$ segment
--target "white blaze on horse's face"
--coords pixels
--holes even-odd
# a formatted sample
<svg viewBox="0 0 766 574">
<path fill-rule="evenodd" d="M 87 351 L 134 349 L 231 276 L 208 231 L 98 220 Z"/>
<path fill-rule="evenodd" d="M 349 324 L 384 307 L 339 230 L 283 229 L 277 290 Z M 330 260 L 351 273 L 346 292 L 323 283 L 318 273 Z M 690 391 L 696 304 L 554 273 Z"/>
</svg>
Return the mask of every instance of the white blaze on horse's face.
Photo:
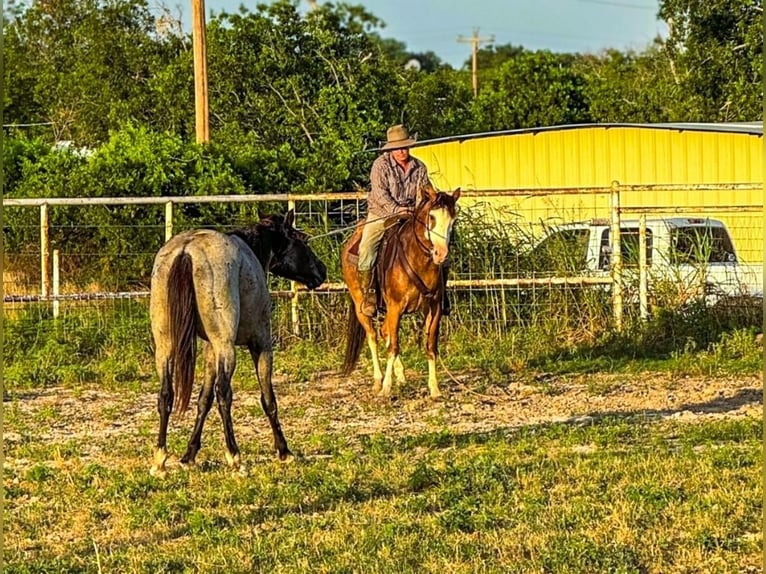
<svg viewBox="0 0 766 574">
<path fill-rule="evenodd" d="M 432 257 L 434 264 L 439 265 L 443 264 L 447 259 L 449 252 L 449 243 L 454 220 L 447 207 L 430 210 L 428 225 L 428 237 L 433 246 L 432 251 Z"/>
</svg>

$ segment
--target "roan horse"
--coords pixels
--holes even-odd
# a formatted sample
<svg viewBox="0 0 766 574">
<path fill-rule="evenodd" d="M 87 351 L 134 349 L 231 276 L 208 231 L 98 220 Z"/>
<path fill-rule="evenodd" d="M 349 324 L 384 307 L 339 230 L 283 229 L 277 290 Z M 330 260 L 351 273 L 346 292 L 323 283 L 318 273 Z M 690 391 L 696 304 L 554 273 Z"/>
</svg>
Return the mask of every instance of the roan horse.
<svg viewBox="0 0 766 574">
<path fill-rule="evenodd" d="M 326 268 L 306 243 L 308 236 L 293 228 L 294 213 L 291 209 L 286 215 L 260 216 L 256 225 L 226 234 L 207 229 L 186 231 L 171 238 L 157 253 L 153 266 L 150 297 L 151 327 L 155 345 L 155 362 L 161 385 L 158 400 L 160 428 L 151 474 L 165 476 L 167 426 L 172 408 L 181 414 L 188 408 L 194 380 L 196 337 L 203 339 L 205 374 L 197 402 L 197 418 L 182 463 L 193 464 L 201 445 L 202 430 L 215 393 L 225 435 L 227 464 L 240 470 L 240 454 L 234 435 L 231 415 L 232 395 L 231 381 L 236 365 L 235 345 L 247 346 L 253 360 L 261 391 L 261 404 L 269 420 L 279 458 L 284 461 L 290 454 L 278 417 L 277 403 L 272 384 L 271 300 L 266 281 L 266 271 L 304 284 L 313 290 L 326 280 Z"/>
<path fill-rule="evenodd" d="M 381 331 L 387 343 L 388 354 L 385 378 L 382 374 L 377 351 L 377 337 L 372 318 L 366 316 L 359 311 L 362 294 L 357 274 L 356 262 L 358 258 L 353 252 L 358 246 L 362 228 L 360 227 L 342 248 L 341 261 L 343 276 L 351 297 L 346 350 L 343 368 L 344 374 L 349 374 L 356 365 L 365 335 L 372 357 L 374 381 L 373 390 L 383 397 L 391 394 L 393 373 L 399 384 L 405 382 L 404 371 L 399 353 L 400 349 L 398 332 L 402 315 L 419 311 L 424 313 L 424 330 L 426 334 L 426 352 L 428 363 L 428 385 L 432 398 L 440 396 L 436 374 L 436 359 L 438 355 L 438 337 L 444 291 L 440 268 L 447 259 L 451 232 L 456 215 L 455 205 L 460 195 L 460 188 L 451 194 L 436 191 L 429 183 L 419 195 L 413 215 L 387 231 L 381 244 L 375 268 L 378 286 L 378 308 L 385 307 L 385 316 Z"/>
</svg>

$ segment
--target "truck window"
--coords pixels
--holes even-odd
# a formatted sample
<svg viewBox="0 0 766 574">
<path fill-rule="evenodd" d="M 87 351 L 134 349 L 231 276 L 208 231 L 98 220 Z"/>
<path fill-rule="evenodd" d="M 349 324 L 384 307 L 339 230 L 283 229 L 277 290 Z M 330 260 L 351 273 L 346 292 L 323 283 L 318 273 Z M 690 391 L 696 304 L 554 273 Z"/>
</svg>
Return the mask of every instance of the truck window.
<svg viewBox="0 0 766 574">
<path fill-rule="evenodd" d="M 722 227 L 679 227 L 671 230 L 671 261 L 676 264 L 697 264 L 706 263 L 737 262 L 732 242 L 726 229 Z"/>
<path fill-rule="evenodd" d="M 584 229 L 569 229 L 556 231 L 548 236 L 535 247 L 531 254 L 531 264 L 535 270 L 561 272 L 577 272 L 587 269 L 587 252 L 590 235 L 590 229 Z"/>
<path fill-rule="evenodd" d="M 621 228 L 620 236 L 622 259 L 623 268 L 639 267 L 639 228 Z M 610 229 L 606 228 L 602 233 L 600 244 L 599 269 L 605 270 L 609 269 L 611 262 L 610 239 Z M 651 266 L 652 262 L 653 240 L 653 234 L 651 229 L 647 229 L 646 247 L 647 261 L 647 265 Z"/>
</svg>

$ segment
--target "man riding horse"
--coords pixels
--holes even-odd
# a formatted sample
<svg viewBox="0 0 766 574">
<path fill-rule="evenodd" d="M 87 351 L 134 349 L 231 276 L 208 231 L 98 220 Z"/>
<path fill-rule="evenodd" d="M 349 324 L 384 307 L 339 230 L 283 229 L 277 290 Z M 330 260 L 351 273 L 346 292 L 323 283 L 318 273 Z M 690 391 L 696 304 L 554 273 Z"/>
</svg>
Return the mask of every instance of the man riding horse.
<svg viewBox="0 0 766 574">
<path fill-rule="evenodd" d="M 430 183 L 426 167 L 422 161 L 410 155 L 410 149 L 417 141 L 416 135 L 411 137 L 406 127 L 402 125 L 394 125 L 387 130 L 387 142 L 380 148 L 383 153 L 373 162 L 370 175 L 371 189 L 368 198 L 368 213 L 359 246 L 358 268 L 360 285 L 364 293 L 360 311 L 369 318 L 375 315 L 377 305 L 373 282 L 373 267 L 382 238 L 386 229 L 386 221 L 394 216 L 411 214 L 415 208 L 416 198 L 419 190 Z M 448 268 L 446 262 L 442 267 L 442 278 L 445 288 L 445 295 L 443 299 L 442 314 L 446 316 L 450 313 L 449 301 L 446 295 L 446 285 Z"/>
</svg>

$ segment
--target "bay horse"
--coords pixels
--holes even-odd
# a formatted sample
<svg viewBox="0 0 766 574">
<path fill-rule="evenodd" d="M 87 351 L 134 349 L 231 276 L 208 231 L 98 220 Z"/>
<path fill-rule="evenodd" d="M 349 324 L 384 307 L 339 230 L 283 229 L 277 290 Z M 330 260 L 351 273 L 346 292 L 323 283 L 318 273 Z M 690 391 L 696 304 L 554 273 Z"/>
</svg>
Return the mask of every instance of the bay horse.
<svg viewBox="0 0 766 574">
<path fill-rule="evenodd" d="M 419 192 L 414 213 L 385 232 L 375 267 L 378 287 L 378 308 L 386 307 L 381 332 L 386 341 L 388 353 L 385 376 L 381 372 L 377 346 L 377 336 L 373 320 L 359 311 L 363 295 L 359 282 L 356 264 L 358 257 L 353 252 L 358 246 L 362 231 L 361 225 L 341 249 L 342 274 L 350 295 L 346 348 L 343 369 L 345 375 L 350 374 L 358 361 L 362 343 L 366 336 L 372 359 L 374 380 L 373 391 L 382 396 L 389 396 L 392 388 L 392 375 L 396 375 L 397 383 L 405 383 L 404 370 L 400 356 L 399 331 L 401 317 L 405 314 L 420 311 L 424 314 L 425 347 L 428 364 L 428 385 L 431 397 L 440 397 L 436 374 L 436 359 L 438 355 L 438 338 L 445 287 L 442 280 L 441 267 L 447 260 L 451 233 L 456 214 L 456 203 L 460 196 L 459 188 L 452 195 L 438 191 L 429 183 Z"/>
<path fill-rule="evenodd" d="M 326 268 L 306 243 L 307 236 L 293 227 L 294 211 L 290 210 L 286 215 L 260 215 L 255 225 L 226 234 L 210 229 L 189 230 L 175 235 L 157 252 L 152 271 L 150 297 L 151 328 L 155 346 L 155 362 L 160 381 L 158 408 L 160 419 L 159 433 L 151 471 L 152 476 L 165 476 L 167 427 L 172 408 L 179 413 L 187 411 L 193 387 L 197 336 L 203 340 L 204 378 L 197 402 L 197 416 L 191 437 L 180 463 L 192 465 L 201 446 L 201 436 L 206 417 L 212 405 L 214 392 L 222 421 L 226 445 L 225 460 L 232 468 L 240 469 L 240 452 L 235 439 L 231 415 L 232 395 L 231 381 L 236 365 L 235 346 L 247 346 L 253 361 L 261 393 L 261 405 L 270 423 L 279 460 L 285 460 L 291 456 L 278 417 L 277 403 L 272 384 L 271 300 L 266 280 L 267 272 L 302 283 L 313 290 L 326 280 Z"/>
</svg>

